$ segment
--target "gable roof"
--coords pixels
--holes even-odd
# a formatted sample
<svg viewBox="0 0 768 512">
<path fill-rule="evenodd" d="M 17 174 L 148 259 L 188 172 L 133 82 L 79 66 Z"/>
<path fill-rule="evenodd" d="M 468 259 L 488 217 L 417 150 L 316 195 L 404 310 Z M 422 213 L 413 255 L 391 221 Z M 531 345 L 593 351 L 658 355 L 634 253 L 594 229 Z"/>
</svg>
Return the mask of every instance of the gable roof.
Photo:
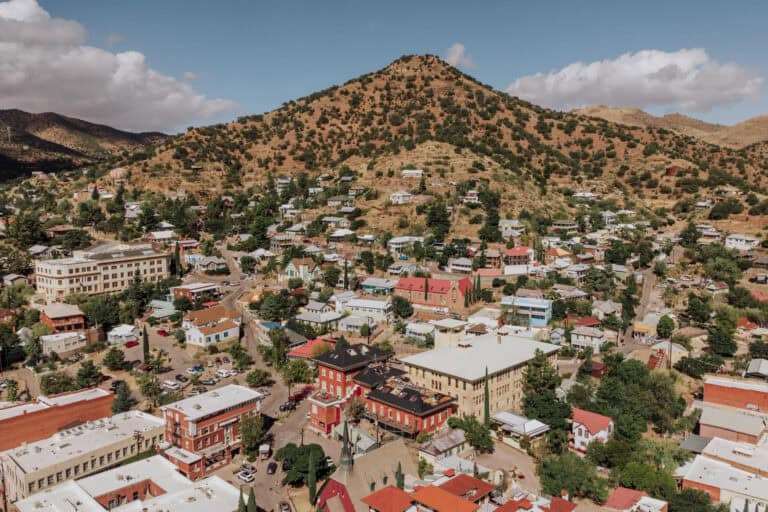
<svg viewBox="0 0 768 512">
<path fill-rule="evenodd" d="M 437 512 L 475 512 L 480 506 L 461 498 L 439 487 L 429 486 L 425 486 L 417 489 L 412 495 L 413 500 L 427 506 Z"/>
<path fill-rule="evenodd" d="M 517 246 L 515 247 L 504 250 L 504 256 L 529 256 L 531 249 L 527 246 Z"/>
<path fill-rule="evenodd" d="M 390 354 L 382 350 L 375 347 L 362 344 L 355 344 L 357 345 L 337 346 L 332 350 L 314 358 L 317 363 L 344 371 L 364 367 L 372 362 L 388 360 Z"/>
<path fill-rule="evenodd" d="M 315 270 L 316 265 L 315 261 L 311 258 L 305 257 L 307 258 L 293 258 L 290 262 L 297 270 L 301 266 L 307 266 L 310 272 Z"/>
<path fill-rule="evenodd" d="M 610 417 L 577 408 L 572 408 L 572 416 L 574 423 L 578 422 L 587 428 L 587 429 L 591 434 L 595 434 L 603 430 L 607 430 L 612 420 Z"/>
<path fill-rule="evenodd" d="M 564 499 L 560 497 L 556 497 L 551 500 L 549 508 L 550 512 L 572 512 L 577 508 L 577 504 Z"/>
<path fill-rule="evenodd" d="M 221 321 L 225 319 L 237 319 L 241 316 L 236 312 L 222 305 L 218 305 L 210 308 L 188 312 L 183 319 L 199 326 L 208 323 Z"/>
<path fill-rule="evenodd" d="M 379 512 L 403 512 L 412 506 L 412 500 L 409 494 L 395 486 L 389 485 L 361 499 L 362 502 Z"/>
<path fill-rule="evenodd" d="M 605 507 L 623 511 L 628 510 L 638 502 L 643 497 L 648 495 L 645 492 L 637 490 L 621 487 L 616 488 L 604 504 Z"/>
<path fill-rule="evenodd" d="M 421 292 L 425 292 L 425 281 L 428 282 L 429 293 L 444 294 L 449 292 L 454 281 L 446 279 L 429 279 L 416 277 L 400 278 L 396 284 L 396 289 Z M 457 281 L 458 288 L 462 295 L 466 294 L 472 287 L 471 279 L 466 278 Z"/>
<path fill-rule="evenodd" d="M 494 485 L 464 473 L 461 473 L 439 486 L 440 488 L 449 492 L 459 497 L 475 502 L 479 501 L 489 494 L 494 490 Z"/>
</svg>

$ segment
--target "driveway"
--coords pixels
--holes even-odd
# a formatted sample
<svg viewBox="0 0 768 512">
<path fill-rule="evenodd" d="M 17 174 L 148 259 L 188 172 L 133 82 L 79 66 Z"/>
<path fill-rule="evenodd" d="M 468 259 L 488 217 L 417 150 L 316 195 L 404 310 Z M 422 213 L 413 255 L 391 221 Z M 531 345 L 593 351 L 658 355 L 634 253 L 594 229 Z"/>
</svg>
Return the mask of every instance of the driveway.
<svg viewBox="0 0 768 512">
<path fill-rule="evenodd" d="M 527 491 L 539 494 L 540 490 L 540 482 L 536 472 L 536 465 L 534 459 L 526 454 L 499 441 L 495 441 L 495 451 L 491 454 L 481 454 L 476 457 L 476 461 L 480 464 L 489 468 L 508 471 L 510 485 L 507 491 L 514 493 L 514 489 L 515 481 L 517 486 Z M 524 478 L 513 479 L 512 476 L 513 471 L 519 475 L 521 474 Z"/>
</svg>

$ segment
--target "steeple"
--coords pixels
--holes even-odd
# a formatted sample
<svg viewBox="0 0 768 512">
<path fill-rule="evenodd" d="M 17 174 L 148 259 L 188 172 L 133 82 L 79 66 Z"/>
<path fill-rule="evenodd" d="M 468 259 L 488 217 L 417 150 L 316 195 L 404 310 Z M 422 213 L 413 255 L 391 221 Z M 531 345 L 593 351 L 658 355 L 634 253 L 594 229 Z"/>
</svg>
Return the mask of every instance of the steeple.
<svg viewBox="0 0 768 512">
<path fill-rule="evenodd" d="M 343 429 L 342 447 L 339 462 L 339 467 L 351 469 L 354 463 L 351 449 L 349 439 L 348 423 L 345 419 Z"/>
</svg>

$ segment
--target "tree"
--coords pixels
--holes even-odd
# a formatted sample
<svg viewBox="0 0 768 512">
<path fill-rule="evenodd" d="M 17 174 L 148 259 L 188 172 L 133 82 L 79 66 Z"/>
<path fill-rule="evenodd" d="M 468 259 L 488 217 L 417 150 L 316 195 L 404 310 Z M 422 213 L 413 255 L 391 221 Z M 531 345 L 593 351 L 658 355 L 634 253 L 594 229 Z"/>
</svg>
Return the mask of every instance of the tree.
<svg viewBox="0 0 768 512">
<path fill-rule="evenodd" d="M 358 422 L 363 418 L 366 412 L 366 405 L 364 401 L 359 398 L 355 396 L 350 400 L 346 404 L 344 411 L 346 417 Z"/>
<path fill-rule="evenodd" d="M 286 470 L 283 479 L 283 483 L 287 485 L 304 485 L 308 484 L 309 462 L 310 453 L 316 462 L 315 468 L 317 480 L 321 480 L 329 474 L 331 469 L 327 463 L 325 457 L 322 447 L 317 444 L 307 444 L 299 446 L 293 443 L 289 443 L 276 451 L 274 458 L 276 461 L 284 463 Z"/>
<path fill-rule="evenodd" d="M 269 371 L 261 369 L 255 369 L 246 374 L 246 383 L 251 387 L 256 388 L 265 386 L 269 385 L 272 381 L 271 375 Z"/>
<path fill-rule="evenodd" d="M 669 338 L 674 330 L 675 326 L 674 321 L 667 315 L 663 315 L 660 319 L 657 325 L 657 333 L 659 337 L 664 339 Z"/>
<path fill-rule="evenodd" d="M 695 223 L 691 221 L 687 225 L 681 233 L 680 232 L 681 244 L 685 247 L 692 247 L 696 245 L 698 240 L 701 235 L 696 227 Z"/>
<path fill-rule="evenodd" d="M 160 396 L 163 390 L 155 374 L 141 374 L 137 379 L 140 391 L 145 398 L 147 398 L 152 406 L 156 406 L 158 404 Z"/>
<path fill-rule="evenodd" d="M 6 382 L 6 401 L 12 402 L 16 401 L 18 397 L 18 382 L 12 379 L 8 379 Z"/>
<path fill-rule="evenodd" d="M 399 461 L 398 460 L 398 465 L 395 474 L 396 481 L 396 485 L 399 489 L 403 490 L 404 488 L 404 474 L 402 470 L 401 462 Z"/>
<path fill-rule="evenodd" d="M 265 428 L 263 418 L 260 414 L 256 416 L 245 416 L 241 421 L 240 430 L 243 449 L 247 454 L 252 455 L 258 453 L 259 446 L 267 439 L 267 432 Z"/>
<path fill-rule="evenodd" d="M 242 271 L 247 274 L 252 274 L 255 270 L 257 261 L 253 256 L 245 255 L 240 258 L 240 267 Z"/>
<path fill-rule="evenodd" d="M 238 504 L 238 512 L 247 512 L 247 510 L 243 495 L 242 486 L 240 489 L 240 494 Z"/>
<path fill-rule="evenodd" d="M 16 309 L 27 305 L 29 296 L 33 294 L 34 290 L 28 285 L 24 283 L 18 283 L 4 287 L 0 292 L 0 307 L 8 309 Z"/>
<path fill-rule="evenodd" d="M 313 450 L 309 455 L 308 468 L 307 478 L 307 482 L 309 497 L 310 504 L 314 504 L 317 490 L 316 470 L 315 454 Z"/>
<path fill-rule="evenodd" d="M 370 333 L 371 335 L 370 326 L 366 323 L 362 325 L 360 329 L 360 333 L 361 337 L 365 337 L 369 342 L 370 338 Z"/>
<path fill-rule="evenodd" d="M 560 455 L 547 457 L 539 466 L 539 473 L 544 493 L 554 496 L 559 495 L 562 490 L 567 490 L 570 497 L 586 497 L 598 502 L 604 501 L 607 496 L 607 484 L 606 480 L 598 476 L 595 467 L 585 460 L 570 452 L 566 452 Z"/>
<path fill-rule="evenodd" d="M 104 357 L 102 363 L 110 370 L 115 371 L 122 370 L 125 366 L 125 359 L 123 351 L 116 347 L 112 347 L 107 353 Z"/>
<path fill-rule="evenodd" d="M 374 260 L 374 256 L 372 252 L 368 250 L 361 252 L 359 257 L 362 264 L 368 274 L 372 274 L 374 272 L 375 266 Z"/>
<path fill-rule="evenodd" d="M 45 235 L 37 212 L 32 211 L 27 213 L 22 212 L 14 218 L 14 222 L 9 224 L 6 229 L 6 235 L 8 239 L 13 241 L 17 246 L 25 249 L 41 241 L 45 240 Z"/>
<path fill-rule="evenodd" d="M 48 395 L 57 394 L 69 391 L 73 391 L 77 389 L 75 381 L 71 376 L 64 372 L 51 372 L 42 376 L 40 380 L 40 386 L 41 394 Z"/>
<path fill-rule="evenodd" d="M 703 299 L 693 293 L 689 293 L 688 297 L 687 314 L 694 321 L 701 323 L 709 321 L 711 314 L 711 308 L 708 300 Z"/>
<path fill-rule="evenodd" d="M 406 298 L 398 296 L 393 296 L 391 301 L 393 313 L 399 318 L 409 318 L 413 313 L 413 308 L 410 302 Z"/>
<path fill-rule="evenodd" d="M 713 353 L 722 356 L 729 357 L 736 353 L 737 345 L 734 339 L 732 331 L 722 326 L 715 325 L 710 330 L 708 338 L 708 344 Z"/>
<path fill-rule="evenodd" d="M 312 372 L 305 360 L 292 360 L 283 368 L 282 373 L 283 379 L 289 389 L 289 395 L 290 393 L 291 384 L 302 383 L 309 383 L 313 377 Z"/>
<path fill-rule="evenodd" d="M 255 500 L 255 496 L 253 487 L 251 487 L 249 493 L 247 505 L 247 512 L 258 512 L 258 508 Z"/>
<path fill-rule="evenodd" d="M 135 401 L 132 397 L 129 389 L 126 383 L 122 382 L 117 385 L 115 389 L 115 397 L 112 406 L 112 412 L 116 414 L 130 410 L 133 405 L 135 405 Z"/>
<path fill-rule="evenodd" d="M 674 512 L 714 512 L 719 509 L 713 506 L 709 495 L 705 492 L 697 489 L 685 488 L 671 497 L 669 501 L 670 510 Z"/>
<path fill-rule="evenodd" d="M 89 298 L 82 306 L 81 309 L 90 323 L 100 326 L 107 330 L 120 322 L 119 313 L 120 309 L 120 305 L 117 297 L 113 295 L 102 295 Z"/>
<path fill-rule="evenodd" d="M 92 360 L 86 360 L 81 365 L 76 376 L 76 383 L 79 389 L 94 386 L 101 382 L 102 375 L 97 367 Z"/>
<path fill-rule="evenodd" d="M 191 311 L 194 306 L 191 300 L 186 296 L 181 296 L 173 301 L 174 308 L 179 311 L 186 312 Z"/>
<path fill-rule="evenodd" d="M 328 287 L 335 288 L 341 275 L 341 269 L 334 266 L 326 268 L 323 274 L 323 281 Z"/>
<path fill-rule="evenodd" d="M 143 357 L 144 363 L 147 364 L 150 357 L 150 350 L 148 334 L 146 324 L 143 328 L 143 342 L 142 340 Z"/>
<path fill-rule="evenodd" d="M 481 453 L 492 453 L 494 450 L 494 445 L 490 430 L 477 420 L 476 416 L 464 415 L 461 417 L 453 416 L 448 419 L 448 423 L 451 428 L 457 428 L 464 431 L 467 442 L 477 451 Z"/>
</svg>

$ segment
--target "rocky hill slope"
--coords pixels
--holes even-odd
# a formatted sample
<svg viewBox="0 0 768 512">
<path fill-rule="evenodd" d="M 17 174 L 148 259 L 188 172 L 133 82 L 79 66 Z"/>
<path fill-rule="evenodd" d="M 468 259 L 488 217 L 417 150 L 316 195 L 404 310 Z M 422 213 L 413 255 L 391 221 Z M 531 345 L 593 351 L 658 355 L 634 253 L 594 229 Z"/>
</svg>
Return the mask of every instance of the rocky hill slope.
<svg viewBox="0 0 768 512">
<path fill-rule="evenodd" d="M 164 140 L 167 136 L 160 133 L 132 133 L 53 113 L 34 114 L 14 109 L 0 110 L 0 177 L 12 177 L 32 170 L 51 171 L 69 169 L 128 151 L 144 148 Z"/>
</svg>

